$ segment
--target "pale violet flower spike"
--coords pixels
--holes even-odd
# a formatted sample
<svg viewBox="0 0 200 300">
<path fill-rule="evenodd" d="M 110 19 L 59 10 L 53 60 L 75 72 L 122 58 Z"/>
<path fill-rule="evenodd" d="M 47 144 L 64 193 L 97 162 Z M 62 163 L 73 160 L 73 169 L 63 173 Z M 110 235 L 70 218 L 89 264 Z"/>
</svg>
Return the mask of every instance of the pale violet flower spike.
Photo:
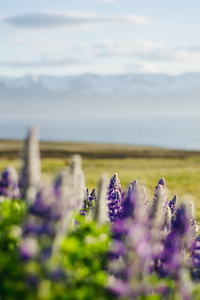
<svg viewBox="0 0 200 300">
<path fill-rule="evenodd" d="M 132 218 L 134 217 L 135 201 L 135 194 L 137 189 L 138 191 L 138 181 L 135 179 L 134 181 L 130 183 L 128 190 L 127 195 L 124 199 L 122 203 L 122 207 L 121 211 L 120 216 L 122 219 L 125 218 Z"/>
<path fill-rule="evenodd" d="M 81 156 L 76 154 L 77 155 L 73 155 L 71 161 L 70 170 L 73 182 L 74 194 L 75 194 L 74 196 L 76 200 L 77 206 L 77 208 L 81 209 L 82 202 L 84 198 L 85 184 L 85 178 L 84 173 L 82 169 L 82 160 Z"/>
<path fill-rule="evenodd" d="M 196 221 L 194 217 L 194 207 L 193 202 L 190 202 L 190 226 L 192 227 L 196 227 Z"/>
<path fill-rule="evenodd" d="M 146 194 L 145 187 L 143 186 L 141 186 L 141 198 L 144 208 L 147 208 L 149 203 L 149 202 L 146 198 Z"/>
<path fill-rule="evenodd" d="M 53 247 L 53 251 L 58 250 L 60 240 L 66 233 L 71 224 L 72 218 L 72 211 L 76 210 L 80 210 L 84 199 L 85 193 L 85 177 L 83 172 L 81 168 L 82 164 L 82 160 L 79 155 L 75 155 L 71 157 L 71 162 L 69 168 L 62 172 L 56 180 L 54 186 L 54 192 L 56 199 L 55 207 L 60 214 L 61 218 L 60 221 L 60 225 L 58 229 L 57 235 L 55 239 Z"/>
<path fill-rule="evenodd" d="M 95 219 L 98 225 L 99 225 L 103 224 L 109 220 L 108 213 L 107 195 L 108 178 L 107 175 L 103 175 L 100 181 L 99 185 L 99 189 L 98 198 L 96 204 Z"/>
<path fill-rule="evenodd" d="M 82 163 L 81 156 L 77 155 L 72 156 L 70 167 L 65 170 L 57 177 L 54 185 L 54 189 L 56 197 L 60 203 L 60 204 L 62 208 L 62 214 L 63 216 L 68 212 L 72 210 L 77 210 L 81 208 L 84 199 L 85 193 L 85 177 L 83 172 L 81 168 Z"/>
<path fill-rule="evenodd" d="M 165 227 L 167 232 L 170 232 L 171 227 L 171 223 L 172 215 L 171 210 L 169 206 L 167 206 L 167 207 L 164 214 L 165 221 L 164 226 Z"/>
<path fill-rule="evenodd" d="M 162 211 L 163 213 L 163 204 L 165 201 L 165 193 L 163 185 L 160 185 L 160 183 L 157 187 L 157 191 L 156 200 L 153 205 L 152 207 L 151 216 L 151 223 L 152 227 L 154 227 L 161 228 L 164 222 L 164 217 Z"/>
<path fill-rule="evenodd" d="M 40 153 L 38 135 L 38 131 L 37 127 L 31 127 L 29 131 L 28 136 L 25 142 L 24 152 L 23 157 L 23 162 L 19 183 L 23 199 L 24 197 L 25 199 L 28 188 L 33 187 L 38 191 L 41 186 L 41 168 Z"/>
<path fill-rule="evenodd" d="M 162 188 L 162 205 L 161 212 L 164 213 L 168 204 L 168 200 L 166 198 L 166 188 L 165 179 L 162 177 L 158 182 L 158 184 L 155 189 L 155 192 L 153 200 L 153 206 L 154 206 L 158 205 L 156 203 L 158 200 L 158 194 L 159 186 L 163 187 Z"/>
<path fill-rule="evenodd" d="M 0 185 L 0 196 L 5 196 L 13 198 L 20 198 L 21 195 L 20 194 L 18 180 L 18 176 L 16 170 L 11 166 L 7 167 L 6 167 L 1 174 Z"/>
</svg>

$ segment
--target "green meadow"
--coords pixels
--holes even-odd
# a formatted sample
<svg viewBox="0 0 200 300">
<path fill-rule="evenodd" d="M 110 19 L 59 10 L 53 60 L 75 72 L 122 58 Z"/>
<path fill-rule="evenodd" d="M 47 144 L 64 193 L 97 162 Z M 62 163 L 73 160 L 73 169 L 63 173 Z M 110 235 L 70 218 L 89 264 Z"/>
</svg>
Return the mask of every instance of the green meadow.
<svg viewBox="0 0 200 300">
<path fill-rule="evenodd" d="M 69 165 L 69 157 L 74 153 L 78 153 L 82 155 L 83 159 L 83 168 L 86 178 L 86 186 L 91 189 L 98 186 L 98 182 L 102 174 L 106 172 L 110 178 L 114 173 L 118 173 L 122 186 L 122 190 L 126 190 L 130 182 L 137 179 L 140 184 L 145 186 L 148 199 L 151 201 L 153 197 L 154 191 L 158 181 L 161 177 L 165 177 L 167 188 L 167 197 L 170 201 L 174 194 L 178 194 L 179 200 L 194 201 L 195 213 L 198 223 L 200 223 L 200 152 L 171 150 L 146 147 L 123 146 L 119 145 L 68 143 L 41 143 L 42 169 L 42 174 L 44 182 L 48 182 L 54 178 L 55 174 Z M 5 167 L 9 165 L 14 165 L 19 171 L 20 167 L 20 159 L 16 156 L 20 157 L 21 142 L 10 141 L 10 142 L 3 141 L 0 145 L 0 172 Z"/>
</svg>

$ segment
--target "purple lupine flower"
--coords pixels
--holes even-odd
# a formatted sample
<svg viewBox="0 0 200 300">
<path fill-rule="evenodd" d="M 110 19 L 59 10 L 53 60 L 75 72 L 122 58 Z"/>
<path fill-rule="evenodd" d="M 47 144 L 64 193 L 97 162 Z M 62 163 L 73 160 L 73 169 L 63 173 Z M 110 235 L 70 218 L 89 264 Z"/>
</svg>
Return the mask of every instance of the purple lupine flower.
<svg viewBox="0 0 200 300">
<path fill-rule="evenodd" d="M 126 250 L 125 241 L 125 237 L 128 233 L 129 232 L 128 228 L 129 224 L 127 223 L 127 219 L 116 219 L 114 223 L 112 225 L 112 238 L 113 244 L 112 242 L 111 247 L 109 253 L 109 257 L 111 260 L 116 259 L 118 259 L 120 256 L 125 254 L 125 248 Z"/>
<path fill-rule="evenodd" d="M 15 168 L 14 168 L 10 166 L 10 167 L 5 168 L 1 174 L 0 187 L 0 196 L 6 196 L 12 198 L 20 198 L 20 194 L 18 180 L 18 176 L 16 171 Z"/>
<path fill-rule="evenodd" d="M 92 191 L 90 195 L 90 193 L 88 187 L 85 191 L 85 195 L 83 203 L 82 209 L 79 211 L 81 215 L 85 216 L 87 214 L 85 213 L 93 212 L 95 208 L 95 204 L 97 199 L 96 191 L 95 187 Z"/>
<path fill-rule="evenodd" d="M 199 234 L 193 242 L 192 248 L 191 250 L 192 266 L 192 276 L 194 280 L 200 280 L 200 236 Z"/>
<path fill-rule="evenodd" d="M 79 211 L 80 215 L 85 216 L 86 216 L 86 211 L 83 209 L 85 208 L 82 209 Z"/>
<path fill-rule="evenodd" d="M 160 266 L 161 267 L 157 268 L 157 272 L 162 276 L 170 276 L 173 278 L 178 279 L 180 275 L 181 265 L 183 257 L 182 258 L 181 240 L 178 235 L 176 231 L 172 230 L 167 236 L 164 241 L 163 245 L 163 249 L 161 251 L 159 258 L 161 262 Z"/>
<path fill-rule="evenodd" d="M 172 215 L 175 213 L 178 199 L 178 195 L 176 193 L 173 198 L 169 203 L 170 204 L 168 204 L 171 210 Z"/>
<path fill-rule="evenodd" d="M 23 260 L 29 260 L 37 255 L 38 251 L 38 245 L 36 240 L 31 237 L 25 237 L 22 241 L 20 245 L 20 255 Z"/>
<path fill-rule="evenodd" d="M 90 201 L 94 201 L 96 204 L 97 194 L 96 188 L 93 188 L 93 189 L 90 195 Z"/>
<path fill-rule="evenodd" d="M 53 209 L 54 200 L 51 187 L 43 187 L 36 195 L 36 196 L 35 200 L 33 204 L 30 208 L 30 212 L 35 215 L 37 215 L 41 217 L 53 217 L 55 214 L 56 213 Z"/>
<path fill-rule="evenodd" d="M 195 237 L 196 233 L 195 228 L 193 227 L 191 227 L 191 210 L 190 205 L 186 202 L 187 203 L 182 203 L 178 209 L 177 210 L 175 216 L 172 217 L 172 230 L 176 232 L 179 237 L 181 238 L 182 242 L 182 246 L 185 252 L 190 252 L 192 247 L 193 247 L 193 241 Z"/>
<path fill-rule="evenodd" d="M 122 200 L 122 196 L 120 180 L 119 181 L 118 175 L 116 172 L 111 179 L 110 182 L 108 189 L 108 201 L 109 215 L 110 219 L 112 222 L 116 220 L 115 219 L 119 217 L 120 209 L 121 211 Z"/>
<path fill-rule="evenodd" d="M 122 206 L 120 214 L 120 218 L 134 217 L 133 216 L 134 210 L 135 198 L 134 200 L 135 195 L 135 191 L 138 187 L 138 183 L 136 179 L 134 181 L 130 183 L 128 190 L 127 195 L 123 201 L 122 204 Z"/>
<path fill-rule="evenodd" d="M 110 253 L 111 262 L 110 266 L 110 273 L 115 275 L 115 278 L 113 275 L 113 282 L 111 281 L 109 286 L 112 292 L 117 295 L 129 299 L 134 299 L 138 297 L 142 292 L 146 293 L 144 284 L 142 284 L 141 280 L 147 273 L 149 269 L 148 265 L 151 259 L 152 252 L 151 247 L 150 240 L 151 236 L 150 231 L 146 224 L 141 220 L 134 221 L 133 219 L 124 218 L 122 219 L 118 219 L 113 223 L 112 229 L 113 243 L 111 244 Z M 119 288 L 115 286 L 119 281 Z M 137 281 L 137 285 L 133 284 Z"/>
<path fill-rule="evenodd" d="M 39 219 L 33 218 L 31 219 L 27 219 L 24 225 L 23 231 L 23 235 L 26 236 L 30 234 L 33 235 L 38 235 L 40 231 L 42 224 L 41 220 Z"/>
<path fill-rule="evenodd" d="M 183 250 L 191 250 L 192 247 L 194 251 L 195 246 L 192 242 L 193 237 L 190 228 L 190 223 L 189 206 L 183 203 L 176 211 L 176 216 L 173 216 L 171 230 L 168 234 L 163 243 L 163 248 L 160 255 L 161 266 L 160 270 L 158 270 L 161 276 L 169 276 L 177 280 L 181 279 L 182 270 L 186 267 L 187 263 L 186 259 L 183 253 Z"/>
<path fill-rule="evenodd" d="M 62 269 L 60 268 L 62 267 L 58 267 L 52 270 L 51 271 L 49 275 L 50 279 L 54 281 L 54 282 L 58 282 L 61 281 L 66 278 L 66 274 L 64 270 Z"/>
<path fill-rule="evenodd" d="M 190 225 L 190 220 L 189 213 L 187 209 L 185 204 L 182 203 L 178 209 L 177 208 L 175 216 L 173 216 L 172 221 L 172 230 L 180 237 L 181 237 L 188 232 Z"/>
<path fill-rule="evenodd" d="M 81 211 L 79 211 L 82 216 L 85 216 L 88 211 L 89 211 L 90 205 L 90 199 L 89 199 L 90 197 L 89 188 L 86 188 L 85 193 L 83 204 L 82 208 L 79 210 Z"/>
<path fill-rule="evenodd" d="M 119 297 L 121 296 L 123 297 L 129 295 L 131 291 L 129 284 L 126 280 L 118 279 L 115 277 L 113 276 L 109 278 L 109 282 L 108 287 L 109 285 L 109 289 L 115 296 Z"/>
<path fill-rule="evenodd" d="M 165 180 L 163 177 L 158 181 L 158 184 L 155 189 L 155 192 L 153 200 L 153 206 L 156 205 L 157 198 L 158 194 L 158 189 L 159 185 L 163 187 L 164 196 L 165 196 L 165 191 L 166 187 Z M 168 200 L 165 198 L 167 197 L 163 197 L 162 210 L 163 213 L 168 204 Z"/>
</svg>

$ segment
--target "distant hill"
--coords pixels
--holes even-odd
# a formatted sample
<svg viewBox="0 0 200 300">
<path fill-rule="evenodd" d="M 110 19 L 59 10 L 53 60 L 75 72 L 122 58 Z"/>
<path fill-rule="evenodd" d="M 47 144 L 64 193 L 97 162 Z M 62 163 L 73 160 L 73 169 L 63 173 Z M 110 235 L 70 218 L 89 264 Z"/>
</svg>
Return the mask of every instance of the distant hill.
<svg viewBox="0 0 200 300">
<path fill-rule="evenodd" d="M 115 118 L 119 116 L 123 118 L 153 116 L 160 116 L 199 115 L 200 111 L 200 73 L 189 73 L 178 76 L 172 76 L 160 74 L 144 74 L 101 76 L 91 74 L 87 74 L 79 76 L 66 76 L 62 77 L 44 76 L 34 76 L 30 75 L 20 78 L 12 78 L 0 77 L 0 91 L 1 117 L 6 118 L 45 118 L 43 117 L 52 118 L 57 117 L 73 119 L 79 118 L 83 119 L 92 118 Z"/>
</svg>

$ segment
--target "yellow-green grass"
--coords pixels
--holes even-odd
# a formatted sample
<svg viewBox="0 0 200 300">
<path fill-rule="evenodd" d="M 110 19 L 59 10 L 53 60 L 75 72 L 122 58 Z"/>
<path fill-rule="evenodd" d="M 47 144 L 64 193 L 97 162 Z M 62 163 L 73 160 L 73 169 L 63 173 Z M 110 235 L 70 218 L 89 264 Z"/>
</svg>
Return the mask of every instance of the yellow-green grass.
<svg viewBox="0 0 200 300">
<path fill-rule="evenodd" d="M 120 179 L 123 190 L 126 190 L 130 182 L 137 178 L 139 183 L 145 186 L 149 200 L 152 200 L 155 187 L 159 179 L 163 176 L 166 180 L 167 188 L 167 198 L 170 200 L 176 192 L 178 194 L 180 201 L 183 199 L 189 201 L 193 201 L 194 203 L 196 218 L 200 224 L 200 157 L 188 157 L 183 159 L 177 158 L 129 158 L 119 159 L 121 158 L 113 159 L 83 159 L 83 168 L 86 178 L 86 186 L 91 189 L 98 186 L 98 182 L 102 173 L 107 173 L 110 178 L 116 171 Z M 48 182 L 55 174 L 68 165 L 69 159 L 42 158 L 42 165 L 43 179 Z M 14 165 L 19 170 L 20 161 L 18 160 L 0 159 L 0 171 L 5 167 L 9 165 Z"/>
</svg>

